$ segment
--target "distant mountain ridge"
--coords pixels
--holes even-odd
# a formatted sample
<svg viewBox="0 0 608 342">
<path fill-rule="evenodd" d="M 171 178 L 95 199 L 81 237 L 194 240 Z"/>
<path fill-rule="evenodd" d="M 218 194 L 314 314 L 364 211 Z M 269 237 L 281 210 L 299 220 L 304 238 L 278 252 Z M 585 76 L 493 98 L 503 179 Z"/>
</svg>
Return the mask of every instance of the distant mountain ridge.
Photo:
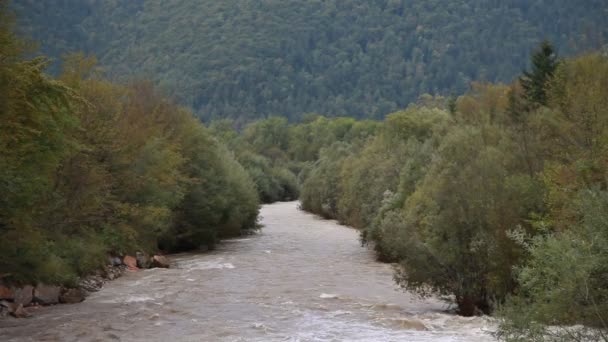
<svg viewBox="0 0 608 342">
<path fill-rule="evenodd" d="M 176 0 L 169 1 L 153 0 L 108 1 L 104 0 L 13 0 L 22 31 L 41 42 L 41 51 L 56 58 L 67 52 L 80 50 L 95 54 L 110 77 L 122 79 L 147 77 L 152 79 L 184 105 L 190 106 L 206 119 L 224 117 L 245 121 L 270 115 L 283 115 L 293 120 L 310 111 L 331 116 L 351 116 L 361 118 L 379 118 L 408 104 L 424 93 L 459 94 L 468 88 L 471 81 L 509 82 L 525 68 L 531 49 L 544 39 L 550 39 L 563 56 L 601 47 L 608 39 L 608 0 L 567 1 L 563 0 L 458 0 L 454 1 L 424 0 Z"/>
</svg>

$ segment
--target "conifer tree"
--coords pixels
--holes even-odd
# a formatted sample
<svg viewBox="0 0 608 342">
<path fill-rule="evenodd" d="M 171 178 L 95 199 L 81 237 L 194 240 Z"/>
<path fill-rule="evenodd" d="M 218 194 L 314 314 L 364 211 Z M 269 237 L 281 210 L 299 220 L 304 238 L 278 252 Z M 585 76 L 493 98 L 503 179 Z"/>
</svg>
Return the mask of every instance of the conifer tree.
<svg viewBox="0 0 608 342">
<path fill-rule="evenodd" d="M 558 65 L 558 59 L 553 47 L 549 41 L 543 41 L 538 49 L 533 55 L 531 59 L 532 63 L 532 67 L 531 71 L 524 71 L 520 81 L 525 93 L 526 98 L 530 103 L 543 106 L 547 104 L 547 97 L 545 88 L 547 81 L 551 79 Z"/>
</svg>

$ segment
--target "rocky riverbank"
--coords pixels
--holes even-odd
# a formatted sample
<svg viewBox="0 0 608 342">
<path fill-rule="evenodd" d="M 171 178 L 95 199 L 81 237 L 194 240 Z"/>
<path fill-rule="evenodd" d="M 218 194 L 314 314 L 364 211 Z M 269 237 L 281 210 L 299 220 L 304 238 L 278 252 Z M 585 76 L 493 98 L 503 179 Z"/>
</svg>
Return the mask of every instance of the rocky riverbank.
<svg viewBox="0 0 608 342">
<path fill-rule="evenodd" d="M 27 285 L 19 287 L 6 285 L 0 280 L 0 319 L 9 317 L 22 318 L 30 317 L 37 307 L 41 306 L 61 304 L 73 304 L 81 302 L 89 295 L 100 290 L 106 282 L 116 279 L 126 272 L 136 272 L 140 269 L 161 267 L 168 268 L 169 264 L 168 259 L 160 255 L 149 256 L 143 253 L 137 253 L 136 256 L 125 255 L 108 257 L 108 263 L 104 268 L 91 275 L 84 277 L 78 281 L 77 285 L 73 287 L 43 284 Z"/>
</svg>

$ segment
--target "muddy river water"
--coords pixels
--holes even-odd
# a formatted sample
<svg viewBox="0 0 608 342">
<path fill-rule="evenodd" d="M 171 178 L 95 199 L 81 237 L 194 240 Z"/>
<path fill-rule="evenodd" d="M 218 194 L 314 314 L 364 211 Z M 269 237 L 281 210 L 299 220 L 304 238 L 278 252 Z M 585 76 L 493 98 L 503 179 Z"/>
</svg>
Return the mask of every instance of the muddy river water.
<svg viewBox="0 0 608 342">
<path fill-rule="evenodd" d="M 392 278 L 392 266 L 376 262 L 372 252 L 360 246 L 357 231 L 300 211 L 296 202 L 265 205 L 261 211 L 263 229 L 259 234 L 224 242 L 214 252 L 202 254 L 183 254 L 172 257 L 173 268 L 147 270 L 128 274 L 112 282 L 80 304 L 54 306 L 35 310 L 33 318 L 19 320 L 11 319 L 0 321 L 0 340 L 5 341 L 332 341 L 492 341 L 493 323 L 484 317 L 463 318 L 447 313 L 447 303 L 434 299 L 421 299 L 396 287 Z"/>
</svg>

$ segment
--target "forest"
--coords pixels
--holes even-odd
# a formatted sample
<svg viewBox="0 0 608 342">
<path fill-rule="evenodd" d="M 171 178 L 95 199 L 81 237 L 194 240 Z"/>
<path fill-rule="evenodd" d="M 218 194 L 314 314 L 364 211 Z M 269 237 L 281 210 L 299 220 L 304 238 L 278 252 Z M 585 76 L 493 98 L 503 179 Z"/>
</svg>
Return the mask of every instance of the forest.
<svg viewBox="0 0 608 342">
<path fill-rule="evenodd" d="M 374 247 L 380 259 L 398 264 L 396 280 L 403 287 L 423 295 L 454 296 L 461 315 L 495 314 L 503 320 L 496 336 L 507 341 L 605 341 L 608 306 L 608 243 L 608 55 L 595 53 L 559 61 L 549 43 L 544 43 L 533 55 L 532 68 L 512 84 L 474 83 L 472 90 L 458 98 L 419 104 L 389 115 L 364 142 L 342 139 L 321 150 L 302 184 L 301 201 L 304 209 L 360 229 L 362 242 Z"/>
<path fill-rule="evenodd" d="M 302 209 L 359 229 L 362 243 L 374 248 L 379 259 L 397 265 L 396 281 L 402 286 L 423 296 L 437 295 L 455 299 L 460 314 L 466 316 L 488 314 L 498 317 L 501 323 L 496 337 L 510 341 L 557 340 L 604 341 L 608 308 L 608 248 L 608 76 L 608 53 L 591 53 L 564 59 L 558 58 L 552 45 L 546 41 L 534 50 L 530 68 L 511 84 L 473 83 L 471 90 L 460 97 L 425 96 L 403 110 L 391 114 L 383 121 L 369 121 L 308 115 L 299 123 L 289 124 L 286 118 L 274 117 L 254 122 L 238 133 L 233 122 L 226 120 L 211 123 L 214 134 L 238 151 L 236 155 L 251 168 L 250 152 L 284 170 L 282 179 L 294 179 L 299 192 Z M 274 184 L 260 176 L 278 173 L 257 172 L 256 184 Z"/>
<path fill-rule="evenodd" d="M 107 255 L 123 255 L 137 251 L 153 252 L 159 250 L 172 251 L 211 246 L 220 238 L 240 235 L 242 230 L 257 229 L 258 198 L 253 181 L 227 148 L 189 111 L 174 104 L 159 94 L 150 83 L 138 82 L 126 85 L 114 84 L 97 77 L 94 58 L 76 54 L 66 57 L 61 74 L 56 79 L 43 72 L 49 63 L 45 57 L 25 58 L 26 44 L 12 33 L 11 19 L 4 6 L 0 13 L 0 207 L 0 281 L 11 284 L 43 283 L 72 284 L 79 278 L 105 266 Z"/>
<path fill-rule="evenodd" d="M 485 0 L 331 0 L 327 1 L 243 0 L 144 0 L 115 1 L 97 0 L 11 0 L 18 15 L 20 31 L 40 42 L 42 51 L 56 61 L 50 71 L 58 72 L 62 54 L 74 51 L 83 51 L 97 56 L 106 76 L 111 80 L 126 81 L 136 78 L 151 78 L 161 90 L 180 104 L 191 108 L 206 121 L 229 118 L 235 120 L 240 127 L 255 119 L 281 115 L 297 122 L 304 114 L 314 112 L 330 117 L 344 116 L 371 119 L 382 119 L 388 114 L 406 107 L 424 93 L 446 96 L 463 94 L 472 81 L 511 83 L 526 66 L 530 52 L 543 38 L 552 41 L 561 55 L 568 56 L 600 48 L 608 40 L 608 3 L 603 0 L 566 1 L 528 0 L 491 1 Z"/>
<path fill-rule="evenodd" d="M 420 57 L 422 74 L 395 73 L 400 85 L 381 84 L 393 80 L 380 71 L 377 83 L 344 70 L 311 88 L 289 77 L 332 74 L 331 70 L 314 68 L 338 65 L 322 53 L 339 58 L 339 50 L 315 50 L 316 43 L 342 48 L 341 38 L 357 41 L 362 59 L 384 58 L 374 66 L 407 69 L 409 61 L 390 63 L 391 51 L 372 49 L 373 41 L 359 40 L 316 23 L 329 35 L 321 39 L 305 27 L 289 26 L 306 36 L 310 55 L 298 55 L 295 48 L 274 46 L 295 53 L 274 65 L 263 54 L 253 59 L 229 49 L 240 47 L 256 55 L 256 40 L 233 41 L 210 53 L 249 61 L 206 59 L 208 71 L 179 70 L 157 61 L 129 61 L 129 56 L 152 56 L 176 61 L 180 58 L 130 51 L 117 56 L 100 50 L 100 64 L 94 56 L 76 52 L 64 55 L 58 67 L 47 57 L 31 57 L 36 51 L 15 33 L 13 18 L 5 5 L 0 12 L 0 280 L 17 284 L 39 282 L 67 284 L 103 266 L 108 255 L 160 250 L 168 252 L 211 247 L 222 238 L 238 236 L 256 229 L 259 204 L 300 199 L 302 209 L 359 229 L 362 244 L 374 249 L 379 260 L 396 264 L 395 281 L 406 290 L 455 300 L 459 315 L 494 315 L 501 322 L 496 337 L 507 341 L 606 340 L 608 303 L 608 57 L 605 49 L 562 58 L 558 51 L 577 51 L 565 41 L 588 42 L 561 35 L 551 44 L 548 40 L 517 56 L 503 54 L 499 48 L 511 42 L 488 38 L 484 50 L 464 44 L 452 52 L 451 67 Z M 363 6 L 362 12 L 407 17 L 409 11 L 436 13 L 436 17 L 417 16 L 418 20 L 442 20 L 434 2 L 372 1 L 366 4 L 345 0 L 340 6 Z M 107 37 L 66 37 L 59 26 L 47 33 L 72 48 L 101 47 Z M 259 17 L 274 1 L 246 2 L 260 12 L 222 13 L 226 30 L 242 14 L 271 26 L 274 22 Z M 151 75 L 156 81 L 119 81 L 108 75 L 107 67 L 120 75 L 132 63 L 142 66 L 137 72 Z M 162 10 L 159 4 L 134 1 L 120 11 L 141 11 L 137 20 L 149 21 L 148 13 Z M 122 14 L 108 2 L 83 1 L 80 15 L 94 21 L 91 6 L 101 6 L 100 13 Z M 219 20 L 211 3 L 207 12 L 194 12 L 185 3 L 172 9 L 184 15 L 200 14 L 203 26 Z M 517 2 L 529 15 L 538 7 L 585 12 L 585 6 L 541 6 L 543 1 Z M 350 20 L 324 7 L 335 2 L 310 2 L 310 11 L 325 10 L 334 23 Z M 511 6 L 485 6 L 473 1 L 470 6 L 488 9 L 487 21 L 493 21 Z M 409 23 L 407 19 L 399 23 L 419 27 L 421 36 L 443 36 L 442 31 L 428 33 L 424 23 Z M 390 32 L 378 27 L 377 43 L 388 48 L 399 44 L 380 43 Z M 460 2 L 450 2 L 444 12 L 458 17 Z M 196 75 L 196 92 L 189 82 L 172 83 L 186 75 Z M 524 33 L 517 35 L 518 52 L 528 48 Z M 426 49 L 432 40 L 417 38 L 414 49 Z M 295 85 L 284 93 L 265 88 L 266 83 L 284 90 L 284 83 Z M 22 0 L 14 6 L 43 6 L 47 3 Z M 145 41 L 136 31 L 121 38 Z M 595 20 L 599 12 L 570 20 Z M 59 11 L 78 10 L 65 1 Z M 462 77 L 457 81 L 442 80 L 438 77 Z M 520 56 L 532 55 L 522 66 Z M 469 74 L 457 68 L 476 68 Z M 292 2 L 282 2 L 287 13 Z M 484 34 L 500 36 L 501 30 Z"/>
</svg>

